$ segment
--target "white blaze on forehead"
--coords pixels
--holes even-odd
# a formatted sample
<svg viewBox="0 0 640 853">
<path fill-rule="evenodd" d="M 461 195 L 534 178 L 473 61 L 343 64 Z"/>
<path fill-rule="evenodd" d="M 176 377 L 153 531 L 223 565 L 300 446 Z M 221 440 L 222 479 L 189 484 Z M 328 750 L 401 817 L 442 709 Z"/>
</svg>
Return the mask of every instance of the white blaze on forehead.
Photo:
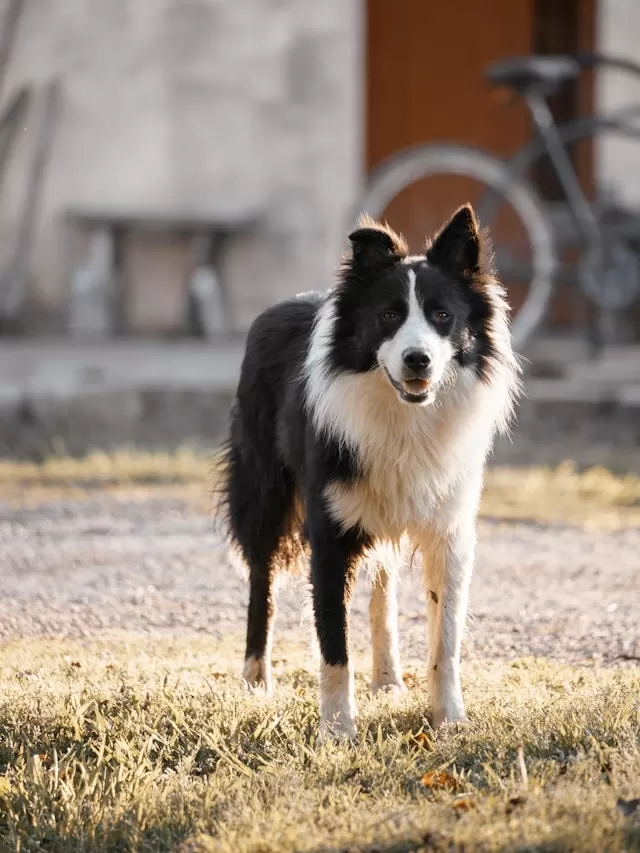
<svg viewBox="0 0 640 853">
<path fill-rule="evenodd" d="M 378 359 L 395 381 L 401 381 L 404 366 L 403 355 L 408 350 L 415 349 L 424 351 L 429 357 L 431 362 L 431 378 L 434 383 L 439 382 L 454 352 L 449 339 L 440 335 L 426 317 L 418 296 L 416 270 L 410 267 L 407 271 L 407 295 L 408 311 L 406 319 L 393 337 L 383 343 L 378 353 Z"/>
<path fill-rule="evenodd" d="M 407 318 L 400 331 L 404 330 L 407 340 L 410 342 L 406 348 L 414 348 L 410 340 L 415 340 L 415 348 L 426 348 L 425 344 L 434 332 L 433 329 L 427 321 L 422 307 L 418 300 L 416 289 L 416 273 L 414 269 L 408 269 L 408 298 L 409 309 Z"/>
</svg>

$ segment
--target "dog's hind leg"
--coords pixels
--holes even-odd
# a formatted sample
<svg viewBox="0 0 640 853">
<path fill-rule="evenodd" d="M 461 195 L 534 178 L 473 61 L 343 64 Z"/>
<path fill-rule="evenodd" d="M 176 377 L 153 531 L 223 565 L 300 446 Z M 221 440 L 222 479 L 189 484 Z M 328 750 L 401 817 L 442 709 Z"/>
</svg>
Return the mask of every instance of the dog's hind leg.
<svg viewBox="0 0 640 853">
<path fill-rule="evenodd" d="M 250 568 L 250 584 L 245 659 L 243 671 L 243 677 L 249 687 L 263 686 L 268 693 L 272 689 L 271 666 L 271 655 L 275 609 L 273 590 L 273 572 L 267 564 L 256 564 Z"/>
<path fill-rule="evenodd" d="M 375 692 L 383 690 L 400 693 L 404 693 L 406 689 L 402 678 L 399 653 L 396 592 L 397 574 L 394 568 L 388 569 L 382 565 L 378 565 L 378 569 L 374 578 L 369 609 L 373 659 L 373 667 L 371 688 Z"/>
<path fill-rule="evenodd" d="M 294 493 L 293 486 L 284 470 L 275 471 L 269 478 L 260 478 L 257 466 L 250 471 L 231 450 L 227 489 L 229 524 L 233 538 L 239 547 L 249 572 L 249 599 L 245 659 L 243 677 L 250 687 L 264 686 L 268 693 L 271 689 L 271 651 L 275 611 L 274 584 L 280 551 L 284 540 L 290 532 Z"/>
</svg>

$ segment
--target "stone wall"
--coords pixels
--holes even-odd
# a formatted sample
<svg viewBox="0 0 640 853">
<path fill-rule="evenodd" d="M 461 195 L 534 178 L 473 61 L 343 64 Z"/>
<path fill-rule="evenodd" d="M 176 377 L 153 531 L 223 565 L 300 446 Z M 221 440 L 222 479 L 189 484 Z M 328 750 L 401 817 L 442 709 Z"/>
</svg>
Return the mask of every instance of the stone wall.
<svg viewBox="0 0 640 853">
<path fill-rule="evenodd" d="M 84 248 L 81 240 L 70 234 L 62 216 L 69 207 L 162 211 L 181 210 L 202 214 L 258 212 L 262 218 L 256 231 L 229 241 L 220 267 L 231 294 L 232 320 L 244 329 L 258 311 L 275 300 L 303 290 L 328 286 L 360 178 L 361 158 L 361 0 L 136 0 L 26 0 L 5 88 L 5 98 L 17 82 L 37 83 L 39 95 L 21 136 L 0 200 L 0 263 L 4 263 L 13 244 L 42 100 L 42 86 L 51 75 L 59 75 L 62 88 L 61 108 L 29 263 L 27 324 L 32 330 L 65 331 L 69 270 Z M 177 240 L 162 249 L 174 253 L 174 262 L 153 263 L 154 243 L 146 239 L 128 246 L 136 273 L 132 298 L 132 324 L 142 331 L 169 331 L 183 320 L 174 314 L 183 297 L 184 277 L 174 274 L 188 263 L 184 245 Z M 172 274 L 162 282 L 164 270 Z"/>
<path fill-rule="evenodd" d="M 640 209 L 640 169 L 638 169 L 640 146 L 637 140 L 619 135 L 603 134 L 597 138 L 595 150 L 597 179 L 601 185 L 613 191 L 618 199 Z M 605 54 L 623 58 L 640 64 L 640 3 L 636 0 L 599 0 L 597 24 L 597 50 Z M 609 70 L 598 73 L 596 88 L 596 105 L 599 112 L 606 113 L 640 103 L 640 77 L 617 71 Z"/>
</svg>

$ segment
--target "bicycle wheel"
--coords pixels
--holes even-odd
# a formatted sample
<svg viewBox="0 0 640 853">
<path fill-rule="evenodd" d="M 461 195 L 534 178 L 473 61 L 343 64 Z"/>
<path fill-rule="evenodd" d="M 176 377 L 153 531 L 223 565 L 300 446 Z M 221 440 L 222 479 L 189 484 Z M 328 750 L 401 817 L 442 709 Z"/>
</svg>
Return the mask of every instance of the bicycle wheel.
<svg viewBox="0 0 640 853">
<path fill-rule="evenodd" d="M 385 219 L 408 239 L 412 250 L 420 251 L 426 234 L 432 233 L 451 213 L 456 206 L 468 201 L 475 205 L 481 225 L 490 227 L 498 275 L 508 291 L 514 310 L 511 328 L 514 346 L 519 349 L 526 343 L 545 315 L 553 287 L 555 260 L 553 235 L 542 205 L 532 187 L 521 177 L 510 172 L 507 163 L 492 155 L 469 146 L 433 144 L 409 149 L 391 157 L 373 171 L 359 206 L 359 212 L 365 212 L 377 219 Z M 442 183 L 452 178 L 463 180 L 456 186 Z"/>
<path fill-rule="evenodd" d="M 581 117 L 558 128 L 559 137 L 575 163 L 588 166 L 596 160 L 598 164 L 594 174 L 581 180 L 582 190 L 600 234 L 600 243 L 594 256 L 588 236 L 582 233 L 569 205 L 550 204 L 547 217 L 553 228 L 556 260 L 555 279 L 556 286 L 567 284 L 594 306 L 597 312 L 624 312 L 640 299 L 640 211 L 634 182 L 625 179 L 637 170 L 640 140 L 640 105 L 633 103 L 610 114 Z M 540 139 L 531 141 L 508 165 L 515 173 L 525 174 L 546 164 L 549 174 L 554 168 L 544 142 Z"/>
</svg>

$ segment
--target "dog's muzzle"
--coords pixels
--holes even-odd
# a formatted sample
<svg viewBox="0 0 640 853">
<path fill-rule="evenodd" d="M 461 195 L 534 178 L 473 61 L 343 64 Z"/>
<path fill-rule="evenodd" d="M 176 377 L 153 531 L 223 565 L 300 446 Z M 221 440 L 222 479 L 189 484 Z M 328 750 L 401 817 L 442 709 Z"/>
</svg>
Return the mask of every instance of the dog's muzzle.
<svg viewBox="0 0 640 853">
<path fill-rule="evenodd" d="M 404 401 L 414 403 L 423 403 L 428 401 L 432 395 L 431 368 L 431 357 L 424 349 L 412 348 L 405 351 L 402 355 L 402 373 L 400 383 L 389 377 L 396 390 Z"/>
<path fill-rule="evenodd" d="M 407 350 L 402 354 L 403 368 L 403 376 L 407 379 L 428 379 L 431 371 L 431 359 L 429 354 L 425 350 L 413 348 Z"/>
<path fill-rule="evenodd" d="M 384 368 L 385 374 L 390 383 L 403 401 L 408 403 L 421 404 L 429 402 L 433 399 L 434 393 L 432 383 L 427 376 L 420 376 L 409 370 L 404 370 L 400 381 L 395 380 L 390 374 L 388 370 Z"/>
</svg>

